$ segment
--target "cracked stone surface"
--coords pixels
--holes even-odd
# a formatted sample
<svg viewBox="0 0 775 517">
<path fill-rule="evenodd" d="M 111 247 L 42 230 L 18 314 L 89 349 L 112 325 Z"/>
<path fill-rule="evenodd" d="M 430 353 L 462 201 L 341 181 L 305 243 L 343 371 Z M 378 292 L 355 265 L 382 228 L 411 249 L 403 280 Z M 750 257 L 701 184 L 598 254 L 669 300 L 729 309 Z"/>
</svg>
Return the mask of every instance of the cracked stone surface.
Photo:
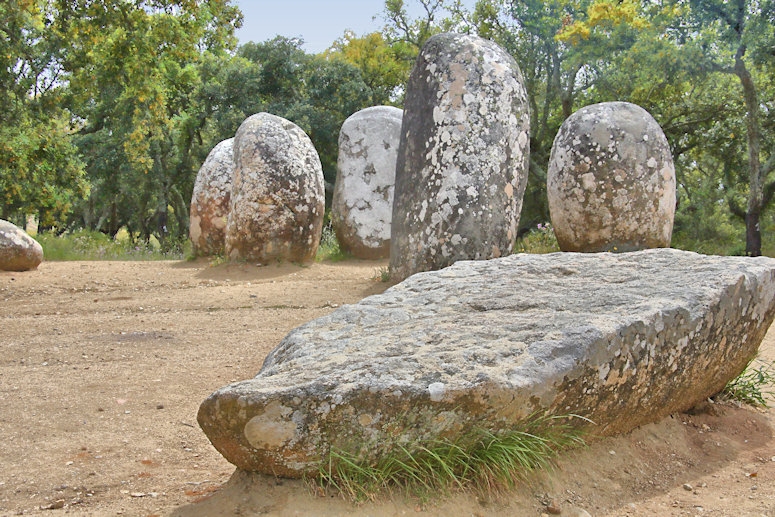
<svg viewBox="0 0 775 517">
<path fill-rule="evenodd" d="M 668 142 L 660 126 L 646 110 L 634 104 L 622 102 L 608 102 L 585 107 L 576 112 L 563 123 L 554 141 L 547 176 L 547 193 L 552 223 L 561 249 L 565 251 L 597 252 L 602 251 L 627 251 L 670 246 L 676 203 L 676 181 L 673 161 Z"/>
<path fill-rule="evenodd" d="M 0 270 L 9 271 L 26 271 L 36 269 L 43 260 L 44 256 L 42 247 L 37 241 L 30 236 L 22 229 L 7 221 L 0 219 Z"/>
<path fill-rule="evenodd" d="M 230 203 L 233 176 L 234 172 L 233 145 L 234 138 L 230 138 L 219 143 L 211 150 L 197 175 L 194 186 L 190 208 L 190 229 L 189 233 L 194 253 L 199 256 L 210 256 L 224 254 L 225 233 Z"/>
<path fill-rule="evenodd" d="M 331 449 L 344 450 L 370 462 L 399 446 L 410 447 L 441 438 L 455 439 L 478 426 L 497 432 L 511 428 L 539 410 L 558 415 L 574 413 L 593 420 L 594 424 L 577 421 L 596 436 L 617 434 L 690 408 L 721 390 L 754 356 L 775 314 L 775 260 L 767 258 L 716 257 L 669 249 L 652 249 L 628 253 L 517 255 L 485 261 L 462 261 L 440 271 L 419 273 L 379 295 L 372 296 L 295 329 L 270 353 L 257 377 L 220 388 L 201 404 L 197 420 L 212 443 L 230 462 L 243 469 L 291 477 L 314 473 Z"/>
<path fill-rule="evenodd" d="M 288 120 L 266 113 L 260 113 L 247 118 L 237 131 L 234 142 L 235 168 L 225 242 L 225 251 L 229 258 L 265 263 L 277 260 L 304 263 L 314 260 L 321 237 L 325 204 L 324 181 L 319 157 L 311 141 L 304 131 Z"/>
<path fill-rule="evenodd" d="M 339 137 L 338 172 L 335 185 L 331 210 L 331 216 L 338 241 L 343 249 L 357 258 L 367 259 L 388 258 L 390 253 L 390 238 L 397 155 L 403 114 L 403 110 L 390 106 L 378 106 L 364 109 L 352 115 L 343 123 Z"/>
<path fill-rule="evenodd" d="M 447 33 L 434 36 L 427 41 L 419 55 L 408 82 L 396 172 L 395 196 L 391 232 L 390 270 L 393 279 L 401 280 L 417 272 L 441 269 L 459 260 L 486 259 L 508 255 L 514 245 L 527 177 L 529 150 L 529 117 L 526 91 L 519 67 L 510 55 L 494 43 L 474 36 Z"/>
</svg>

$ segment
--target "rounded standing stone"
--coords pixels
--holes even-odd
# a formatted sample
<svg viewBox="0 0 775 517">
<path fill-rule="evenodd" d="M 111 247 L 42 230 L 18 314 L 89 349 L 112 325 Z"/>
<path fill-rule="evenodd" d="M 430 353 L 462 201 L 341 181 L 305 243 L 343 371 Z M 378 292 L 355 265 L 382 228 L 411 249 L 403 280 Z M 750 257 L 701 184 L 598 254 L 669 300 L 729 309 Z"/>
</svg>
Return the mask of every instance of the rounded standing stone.
<svg viewBox="0 0 775 517">
<path fill-rule="evenodd" d="M 313 260 L 320 242 L 325 204 L 324 181 L 319 157 L 309 137 L 297 126 L 288 120 L 266 113 L 260 113 L 247 118 L 237 131 L 234 142 L 234 154 L 235 166 L 225 243 L 226 254 L 233 259 L 257 261 L 261 263 L 277 260 L 305 263 Z"/>
<path fill-rule="evenodd" d="M 9 271 L 23 271 L 34 270 L 43 260 L 43 250 L 40 244 L 23 230 L 10 222 L 0 219 L 0 270 Z"/>
<path fill-rule="evenodd" d="M 547 191 L 551 219 L 560 248 L 564 251 L 588 252 L 629 251 L 670 246 L 676 204 L 676 181 L 673 161 L 668 142 L 660 126 L 646 110 L 634 104 L 623 102 L 607 102 L 582 108 L 564 122 L 554 141 L 547 176 Z"/>
<path fill-rule="evenodd" d="M 390 237 L 396 164 L 403 113 L 401 109 L 390 106 L 376 106 L 359 111 L 348 118 L 341 127 L 339 138 L 338 170 L 331 209 L 332 220 L 338 242 L 343 249 L 357 258 L 368 259 L 387 258 L 390 253 Z"/>
<path fill-rule="evenodd" d="M 199 256 L 210 256 L 224 253 L 225 233 L 229 210 L 233 175 L 234 171 L 233 146 L 234 139 L 230 138 L 219 143 L 212 149 L 199 171 L 195 181 L 190 209 L 190 229 L 189 233 L 194 253 Z"/>
<path fill-rule="evenodd" d="M 526 91 L 519 67 L 511 56 L 494 43 L 474 36 L 447 33 L 430 37 L 420 52 L 408 83 L 397 165 L 395 195 L 391 234 L 390 270 L 392 279 L 401 280 L 417 272 L 441 269 L 459 260 L 493 258 L 510 254 L 515 240 L 527 175 L 529 151 L 529 117 Z"/>
</svg>

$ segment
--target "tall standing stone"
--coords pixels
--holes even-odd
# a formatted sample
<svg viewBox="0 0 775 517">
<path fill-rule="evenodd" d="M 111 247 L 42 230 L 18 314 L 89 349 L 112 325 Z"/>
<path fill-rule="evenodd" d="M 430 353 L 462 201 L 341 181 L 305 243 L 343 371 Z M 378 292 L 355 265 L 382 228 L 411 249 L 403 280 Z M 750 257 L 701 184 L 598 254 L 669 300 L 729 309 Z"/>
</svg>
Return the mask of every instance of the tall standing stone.
<svg viewBox="0 0 775 517">
<path fill-rule="evenodd" d="M 284 260 L 303 263 L 313 260 L 319 245 L 323 222 L 325 199 L 323 174 L 319 157 L 309 137 L 297 126 L 288 120 L 266 113 L 260 113 L 247 118 L 237 131 L 234 142 L 235 168 L 225 243 L 226 253 L 230 258 L 266 262 L 274 260 Z"/>
<path fill-rule="evenodd" d="M 229 210 L 234 169 L 233 148 L 234 139 L 230 138 L 221 142 L 214 147 L 201 167 L 195 180 L 190 209 L 190 229 L 189 233 L 195 255 L 207 256 L 224 254 L 225 233 Z"/>
<path fill-rule="evenodd" d="M 331 211 L 333 224 L 340 246 L 355 257 L 367 259 L 386 258 L 390 255 L 390 238 L 396 165 L 403 113 L 401 109 L 389 106 L 378 106 L 364 109 L 350 116 L 341 127 L 339 138 L 338 171 L 334 191 Z"/>
<path fill-rule="evenodd" d="M 421 50 L 408 83 L 396 174 L 396 184 L 391 236 L 390 270 L 393 279 L 400 280 L 417 272 L 440 269 L 462 259 L 488 259 L 510 254 L 515 239 L 527 176 L 529 148 L 529 117 L 526 91 L 520 70 L 514 59 L 494 43 L 474 36 L 447 33 L 431 37 Z"/>
<path fill-rule="evenodd" d="M 629 251 L 670 246 L 676 204 L 676 183 L 673 160 L 668 142 L 660 126 L 646 110 L 634 104 L 622 102 L 607 102 L 582 108 L 564 122 L 554 141 L 547 176 L 547 191 L 551 219 L 560 248 L 564 251 L 598 252 L 607 251 Z"/>
</svg>

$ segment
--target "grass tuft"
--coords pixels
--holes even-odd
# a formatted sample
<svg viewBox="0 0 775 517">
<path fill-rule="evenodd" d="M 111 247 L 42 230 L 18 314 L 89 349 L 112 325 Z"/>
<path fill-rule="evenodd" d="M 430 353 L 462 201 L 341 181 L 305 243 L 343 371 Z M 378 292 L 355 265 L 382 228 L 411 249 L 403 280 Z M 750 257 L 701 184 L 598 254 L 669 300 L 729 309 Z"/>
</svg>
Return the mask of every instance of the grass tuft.
<svg viewBox="0 0 775 517">
<path fill-rule="evenodd" d="M 535 228 L 530 230 L 522 237 L 518 239 L 514 248 L 515 252 L 519 253 L 542 254 L 556 252 L 560 251 L 559 245 L 555 236 L 554 231 L 550 223 L 538 224 Z"/>
<path fill-rule="evenodd" d="M 731 400 L 757 407 L 768 407 L 768 403 L 767 398 L 775 395 L 775 391 L 772 389 L 775 384 L 775 362 L 768 364 L 762 363 L 755 367 L 752 361 L 740 376 L 728 383 L 720 394 L 724 399 Z"/>
<path fill-rule="evenodd" d="M 348 254 L 341 248 L 330 220 L 324 225 L 319 246 L 315 259 L 318 262 L 324 261 L 337 262 L 348 258 Z"/>
<path fill-rule="evenodd" d="M 519 429 L 495 433 L 482 429 L 478 429 L 456 441 L 436 440 L 408 447 L 397 444 L 392 451 L 372 464 L 365 464 L 354 455 L 344 451 L 331 450 L 328 460 L 321 468 L 318 477 L 321 488 L 335 491 L 351 501 L 374 500 L 380 492 L 397 488 L 411 495 L 423 498 L 440 493 L 447 494 L 451 488 L 480 490 L 486 494 L 516 487 L 531 472 L 552 466 L 557 453 L 561 450 L 585 444 L 582 433 L 570 423 L 577 415 L 543 416 L 531 418 Z"/>
<path fill-rule="evenodd" d="M 387 283 L 391 281 L 391 275 L 390 270 L 388 266 L 383 266 L 376 269 L 373 279 L 380 282 Z"/>
</svg>

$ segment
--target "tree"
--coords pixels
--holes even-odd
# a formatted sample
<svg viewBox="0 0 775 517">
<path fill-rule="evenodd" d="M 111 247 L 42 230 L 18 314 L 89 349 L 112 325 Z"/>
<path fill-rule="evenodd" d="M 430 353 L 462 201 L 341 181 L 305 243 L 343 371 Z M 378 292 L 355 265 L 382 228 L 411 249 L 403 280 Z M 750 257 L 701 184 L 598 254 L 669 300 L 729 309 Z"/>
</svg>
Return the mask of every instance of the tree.
<svg viewBox="0 0 775 517">
<path fill-rule="evenodd" d="M 13 220 L 23 225 L 26 215 L 38 215 L 41 226 L 53 226 L 63 224 L 75 201 L 88 191 L 82 163 L 70 138 L 71 131 L 69 114 L 60 107 L 62 92 L 59 44 L 58 39 L 49 37 L 52 13 L 46 10 L 48 4 L 31 0 L 0 3 L 0 133 L 0 218 Z"/>
<path fill-rule="evenodd" d="M 363 82 L 371 89 L 371 104 L 375 106 L 397 103 L 401 99 L 405 85 L 411 70 L 411 58 L 407 59 L 405 45 L 397 44 L 389 44 L 382 33 L 376 32 L 360 37 L 355 36 L 352 32 L 347 32 L 343 37 L 336 41 L 326 53 L 326 57 L 330 59 L 341 59 L 359 69 Z"/>
<path fill-rule="evenodd" d="M 745 106 L 745 128 L 747 139 L 748 199 L 745 212 L 746 234 L 746 255 L 759 256 L 762 248 L 760 220 L 765 204 L 765 191 L 775 188 L 767 184 L 767 178 L 775 163 L 775 153 L 769 153 L 769 158 L 762 165 L 762 106 L 759 99 L 756 77 L 754 71 L 757 67 L 772 66 L 775 60 L 775 1 L 737 0 L 729 2 L 717 0 L 691 0 L 689 20 L 692 28 L 693 44 L 698 45 L 702 52 L 697 54 L 705 58 L 699 63 L 708 71 L 736 76 L 739 81 Z"/>
<path fill-rule="evenodd" d="M 84 204 L 84 221 L 113 235 L 122 225 L 147 240 L 154 234 L 165 248 L 187 236 L 187 206 L 198 164 L 194 147 L 203 122 L 194 111 L 200 107 L 191 97 L 200 80 L 197 64 L 204 53 L 223 54 L 236 45 L 234 30 L 241 22 L 240 11 L 227 0 L 206 0 L 195 2 L 184 0 L 139 0 L 132 2 L 117 0 L 57 0 L 57 34 L 68 46 L 62 66 L 68 71 L 70 109 L 83 122 L 77 140 L 84 153 L 88 173 L 94 187 L 90 201 Z"/>
</svg>

